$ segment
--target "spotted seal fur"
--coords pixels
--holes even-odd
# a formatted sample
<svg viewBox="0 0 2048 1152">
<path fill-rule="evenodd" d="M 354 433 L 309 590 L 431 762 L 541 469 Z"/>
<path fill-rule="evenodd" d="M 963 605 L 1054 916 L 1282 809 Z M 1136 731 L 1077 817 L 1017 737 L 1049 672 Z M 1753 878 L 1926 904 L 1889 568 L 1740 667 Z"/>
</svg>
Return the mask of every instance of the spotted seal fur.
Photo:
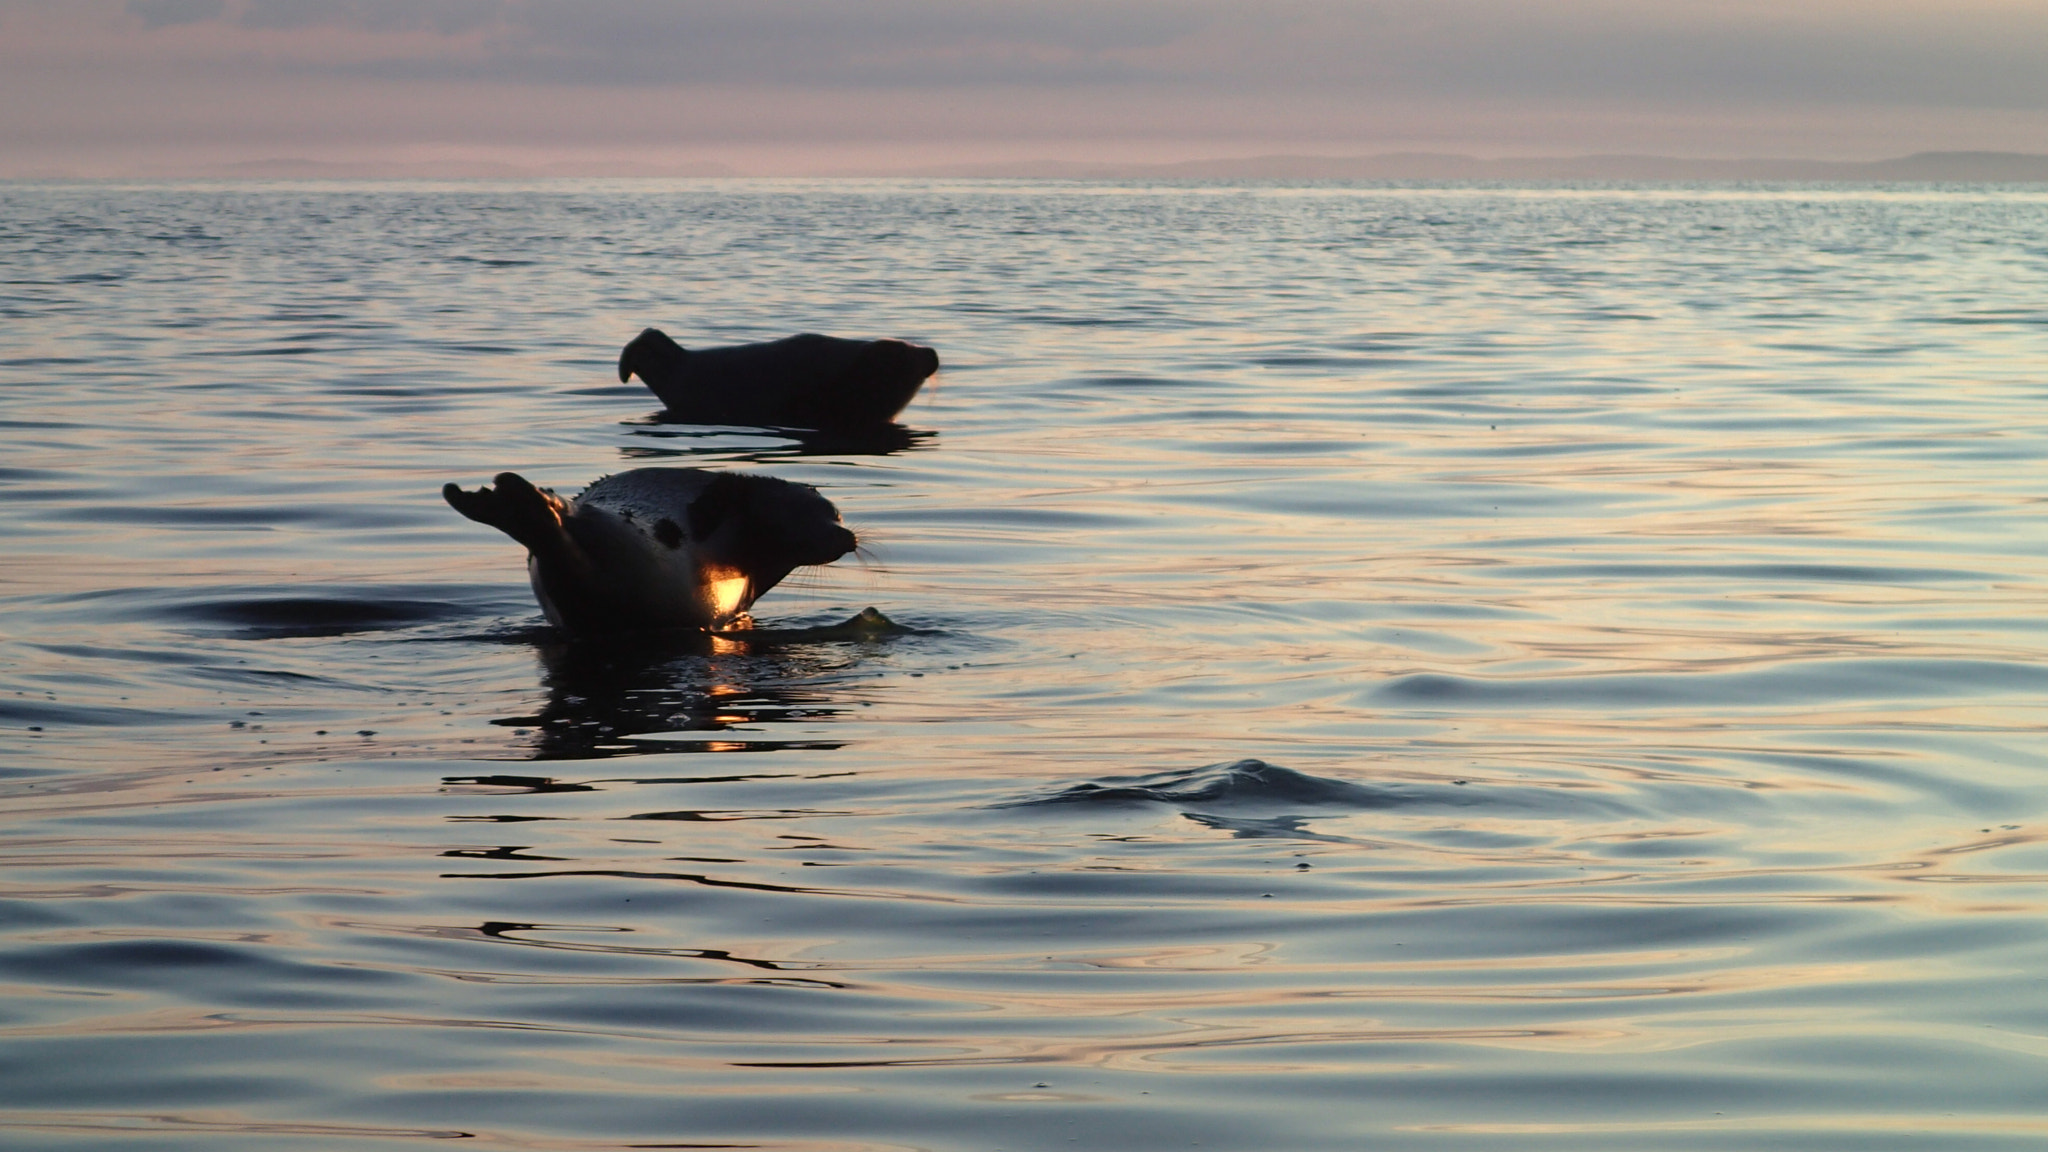
<svg viewBox="0 0 2048 1152">
<path fill-rule="evenodd" d="M 496 476 L 493 485 L 468 492 L 452 482 L 442 489 L 445 500 L 465 517 L 498 528 L 529 549 L 528 572 L 540 606 L 551 623 L 574 636 L 615 635 L 680 629 L 713 630 L 731 627 L 754 602 L 799 566 L 827 564 L 853 550 L 857 541 L 832 504 L 812 487 L 767 476 L 683 468 L 644 468 L 607 476 L 568 501 L 510 471 Z"/>
</svg>

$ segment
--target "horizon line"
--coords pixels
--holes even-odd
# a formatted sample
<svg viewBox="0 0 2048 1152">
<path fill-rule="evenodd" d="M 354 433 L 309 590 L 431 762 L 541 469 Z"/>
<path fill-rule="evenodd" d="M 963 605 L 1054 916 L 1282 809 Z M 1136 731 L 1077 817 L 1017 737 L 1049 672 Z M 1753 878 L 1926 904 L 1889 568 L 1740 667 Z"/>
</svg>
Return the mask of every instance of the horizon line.
<svg viewBox="0 0 2048 1152">
<path fill-rule="evenodd" d="M 171 181 L 676 179 L 857 179 L 1262 180 L 1455 181 L 1612 180 L 1649 183 L 1707 181 L 2008 183 L 2048 182 L 2048 154 L 1985 150 L 1925 150 L 1877 160 L 1825 160 L 1790 157 L 1701 158 L 1642 153 L 1589 153 L 1565 156 L 1479 156 L 1463 153 L 1406 150 L 1351 154 L 1274 153 L 1161 162 L 1109 162 L 1053 159 L 966 161 L 911 166 L 843 165 L 814 172 L 749 172 L 720 161 L 654 162 L 627 159 L 554 161 L 330 159 L 285 156 L 194 164 L 140 166 L 128 173 L 91 173 L 49 165 L 0 177 L 12 183 L 111 183 Z"/>
</svg>

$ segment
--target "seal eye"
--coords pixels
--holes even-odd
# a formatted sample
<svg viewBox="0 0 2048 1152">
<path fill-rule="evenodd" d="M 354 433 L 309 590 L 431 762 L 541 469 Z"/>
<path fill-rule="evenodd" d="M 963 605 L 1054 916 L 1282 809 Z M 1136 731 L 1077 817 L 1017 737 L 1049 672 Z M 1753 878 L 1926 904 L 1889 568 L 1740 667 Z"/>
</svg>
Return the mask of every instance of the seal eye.
<svg viewBox="0 0 2048 1152">
<path fill-rule="evenodd" d="M 680 547 L 684 539 L 682 529 L 674 520 L 664 517 L 655 524 L 654 533 L 657 540 L 669 549 L 675 549 Z"/>
</svg>

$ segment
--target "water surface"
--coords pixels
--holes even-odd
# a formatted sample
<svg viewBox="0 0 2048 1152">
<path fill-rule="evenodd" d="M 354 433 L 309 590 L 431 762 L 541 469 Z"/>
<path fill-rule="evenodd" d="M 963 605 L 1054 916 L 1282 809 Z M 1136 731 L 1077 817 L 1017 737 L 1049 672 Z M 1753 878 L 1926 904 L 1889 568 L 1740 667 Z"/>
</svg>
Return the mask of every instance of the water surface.
<svg viewBox="0 0 2048 1152">
<path fill-rule="evenodd" d="M 0 853 L 0 1141 L 34 1148 L 375 1149 L 461 1138 L 478 1148 L 1057 1149 L 2036 1149 L 2048 1135 L 2048 731 L 2048 424 L 2048 193 L 1988 187 L 1445 188 L 737 182 L 0 187 Z M 865 557 L 791 579 L 755 607 L 775 637 L 614 652 L 566 645 L 539 618 L 514 544 L 448 510 L 438 489 L 512 469 L 565 491 L 648 464 L 751 469 L 819 485 L 863 536 Z M 611 370 L 619 346 L 650 323 L 691 346 L 818 331 L 929 342 L 946 365 L 891 437 L 862 442 L 677 424 Z M 804 638 L 868 605 L 904 626 L 888 636 Z"/>
</svg>

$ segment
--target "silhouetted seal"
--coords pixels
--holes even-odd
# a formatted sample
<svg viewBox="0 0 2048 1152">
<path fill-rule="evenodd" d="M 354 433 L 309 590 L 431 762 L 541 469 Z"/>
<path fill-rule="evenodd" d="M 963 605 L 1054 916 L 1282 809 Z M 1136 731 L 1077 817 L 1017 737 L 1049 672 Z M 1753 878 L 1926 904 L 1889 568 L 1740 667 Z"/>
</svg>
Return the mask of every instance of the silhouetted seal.
<svg viewBox="0 0 2048 1152">
<path fill-rule="evenodd" d="M 844 429 L 887 424 L 901 411 L 939 366 L 937 354 L 930 348 L 891 339 L 862 341 L 806 333 L 767 343 L 686 350 L 658 329 L 648 328 L 623 348 L 617 369 L 622 383 L 637 374 L 672 413 L 690 422 L 817 429 Z"/>
<path fill-rule="evenodd" d="M 574 636 L 611 635 L 679 629 L 721 629 L 730 626 L 758 598 L 800 565 L 825 565 L 853 550 L 857 543 L 832 504 L 811 487 L 766 476 L 682 468 L 646 468 L 604 477 L 570 501 L 508 472 L 495 476 L 494 485 L 470 492 L 448 483 L 442 493 L 451 506 L 468 518 L 498 528 L 529 549 L 529 574 L 537 599 L 550 622 Z"/>
</svg>

